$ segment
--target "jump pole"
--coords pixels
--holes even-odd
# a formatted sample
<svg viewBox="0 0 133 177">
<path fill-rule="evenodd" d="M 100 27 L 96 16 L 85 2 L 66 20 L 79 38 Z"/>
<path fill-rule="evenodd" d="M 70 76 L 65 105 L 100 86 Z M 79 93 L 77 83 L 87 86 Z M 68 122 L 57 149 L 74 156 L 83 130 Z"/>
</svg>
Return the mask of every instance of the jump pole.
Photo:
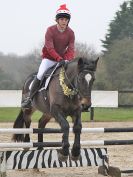
<svg viewBox="0 0 133 177">
<path fill-rule="evenodd" d="M 32 142 L 24 143 L 26 142 L 20 143 L 16 142 L 18 143 L 0 143 L 0 148 L 26 148 L 41 147 L 60 147 L 62 146 L 62 142 Z M 133 140 L 93 140 L 91 141 L 81 141 L 81 145 L 84 146 L 97 146 L 102 145 L 100 146 L 113 145 L 129 145 L 133 144 Z M 73 144 L 73 143 L 71 140 L 70 143 L 71 147 Z"/>
<path fill-rule="evenodd" d="M 19 134 L 29 134 L 34 133 L 32 134 L 43 133 L 62 133 L 62 130 L 61 129 L 53 128 L 55 129 L 51 128 L 43 128 L 45 129 L 41 128 L 1 128 L 0 130 L 0 134 L 4 133 Z M 82 128 L 82 133 L 112 133 L 115 132 L 113 133 L 117 132 L 115 133 L 122 132 L 133 132 L 133 127 L 123 128 L 124 127 L 120 128 Z M 68 130 L 71 132 L 73 132 L 73 129 L 71 128 Z"/>
<path fill-rule="evenodd" d="M 130 170 L 121 170 L 121 173 L 125 173 L 128 174 L 133 173 L 133 170 L 129 169 Z"/>
</svg>

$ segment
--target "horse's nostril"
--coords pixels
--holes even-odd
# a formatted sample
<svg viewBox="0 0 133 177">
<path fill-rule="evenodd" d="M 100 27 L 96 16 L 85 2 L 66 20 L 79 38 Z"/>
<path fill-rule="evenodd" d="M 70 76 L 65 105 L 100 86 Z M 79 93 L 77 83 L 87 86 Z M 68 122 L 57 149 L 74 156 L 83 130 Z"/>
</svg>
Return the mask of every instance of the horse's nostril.
<svg viewBox="0 0 133 177">
<path fill-rule="evenodd" d="M 89 112 L 90 110 L 91 104 L 89 105 L 81 104 L 81 108 L 82 112 Z"/>
</svg>

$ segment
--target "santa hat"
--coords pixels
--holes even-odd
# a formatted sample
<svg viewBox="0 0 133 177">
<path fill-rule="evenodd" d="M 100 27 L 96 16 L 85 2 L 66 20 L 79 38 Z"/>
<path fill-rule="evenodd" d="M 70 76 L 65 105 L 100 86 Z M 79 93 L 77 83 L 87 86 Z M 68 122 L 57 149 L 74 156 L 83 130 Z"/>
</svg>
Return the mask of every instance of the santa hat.
<svg viewBox="0 0 133 177">
<path fill-rule="evenodd" d="M 70 15 L 71 14 L 68 8 L 66 8 L 66 4 L 61 5 L 60 7 L 56 12 L 56 14 L 65 14 L 63 13 L 68 14 Z"/>
</svg>

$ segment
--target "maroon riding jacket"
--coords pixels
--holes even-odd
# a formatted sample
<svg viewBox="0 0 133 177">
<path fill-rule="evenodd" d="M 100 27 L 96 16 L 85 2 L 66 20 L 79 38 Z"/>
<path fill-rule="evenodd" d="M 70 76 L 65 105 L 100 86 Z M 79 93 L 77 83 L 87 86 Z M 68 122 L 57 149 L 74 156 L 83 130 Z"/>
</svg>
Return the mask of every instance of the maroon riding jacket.
<svg viewBox="0 0 133 177">
<path fill-rule="evenodd" d="M 74 33 L 70 27 L 67 27 L 65 31 L 64 32 L 60 32 L 57 27 L 57 25 L 53 25 L 47 29 L 47 31 L 45 35 L 45 44 L 42 50 L 42 57 L 43 59 L 46 58 L 57 61 L 61 61 L 62 59 L 66 60 L 70 60 L 74 58 L 74 47 L 75 37 Z"/>
</svg>

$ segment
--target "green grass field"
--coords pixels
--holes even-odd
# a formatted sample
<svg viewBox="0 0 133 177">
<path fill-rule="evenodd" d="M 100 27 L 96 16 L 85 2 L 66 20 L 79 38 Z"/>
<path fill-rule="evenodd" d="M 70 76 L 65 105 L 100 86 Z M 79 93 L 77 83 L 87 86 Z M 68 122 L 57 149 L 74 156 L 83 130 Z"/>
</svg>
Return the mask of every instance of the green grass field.
<svg viewBox="0 0 133 177">
<path fill-rule="evenodd" d="M 133 109 L 131 108 L 95 108 L 94 115 L 94 120 L 97 121 L 133 121 Z M 0 108 L 0 122 L 14 122 L 19 112 L 20 108 Z M 86 113 L 82 113 L 82 121 L 90 121 L 90 113 L 88 112 Z M 32 120 L 34 121 L 38 121 L 41 116 L 41 114 L 40 112 L 36 112 L 33 116 Z M 69 120 L 71 120 L 70 117 Z"/>
<path fill-rule="evenodd" d="M 20 108 L 0 108 L 0 122 L 14 122 L 18 114 L 19 114 Z M 40 116 L 41 118 L 41 113 L 39 112 L 35 112 L 32 119 L 34 121 L 38 121 L 39 119 Z"/>
<path fill-rule="evenodd" d="M 95 108 L 94 111 L 94 120 L 97 121 L 106 121 L 104 122 L 109 121 L 133 121 L 133 109 L 131 108 Z M 87 121 L 88 119 L 88 113 L 83 113 L 82 118 L 83 120 Z M 89 117 L 90 119 L 90 115 L 89 113 Z"/>
</svg>

